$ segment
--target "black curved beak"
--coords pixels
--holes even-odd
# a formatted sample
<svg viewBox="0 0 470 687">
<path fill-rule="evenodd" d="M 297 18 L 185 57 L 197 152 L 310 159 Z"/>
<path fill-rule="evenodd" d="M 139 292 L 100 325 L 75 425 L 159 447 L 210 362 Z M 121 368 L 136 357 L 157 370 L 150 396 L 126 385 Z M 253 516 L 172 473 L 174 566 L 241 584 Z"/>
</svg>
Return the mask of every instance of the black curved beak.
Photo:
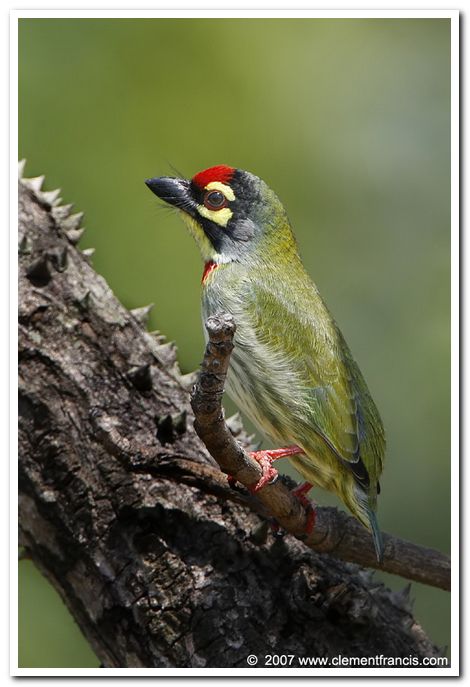
<svg viewBox="0 0 470 687">
<path fill-rule="evenodd" d="M 191 195 L 190 188 L 190 183 L 188 180 L 169 177 L 158 177 L 145 180 L 145 182 L 149 189 L 158 197 L 167 203 L 192 215 L 195 213 L 196 204 Z"/>
</svg>

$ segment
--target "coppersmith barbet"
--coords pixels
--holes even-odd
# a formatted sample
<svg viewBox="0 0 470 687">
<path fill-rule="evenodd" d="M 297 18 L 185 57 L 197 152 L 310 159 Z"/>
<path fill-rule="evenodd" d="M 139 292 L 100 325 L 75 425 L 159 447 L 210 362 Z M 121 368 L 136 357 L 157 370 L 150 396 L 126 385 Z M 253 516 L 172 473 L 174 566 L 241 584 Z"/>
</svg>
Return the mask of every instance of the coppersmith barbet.
<svg viewBox="0 0 470 687">
<path fill-rule="evenodd" d="M 242 170 L 220 165 L 198 173 L 190 180 L 167 177 L 148 179 L 145 184 L 160 198 L 179 210 L 197 243 L 205 263 L 202 285 L 202 310 L 204 322 L 209 316 L 225 312 L 232 314 L 237 327 L 227 382 L 228 393 L 265 436 L 285 448 L 261 453 L 265 474 L 258 485 L 259 489 L 277 473 L 265 463 L 287 455 L 291 463 L 308 482 L 336 493 L 359 521 L 371 531 L 378 559 L 382 558 L 382 541 L 376 517 L 377 497 L 385 450 L 384 430 L 379 414 L 362 375 L 340 331 L 303 266 L 285 209 L 276 195 L 259 177 Z"/>
</svg>

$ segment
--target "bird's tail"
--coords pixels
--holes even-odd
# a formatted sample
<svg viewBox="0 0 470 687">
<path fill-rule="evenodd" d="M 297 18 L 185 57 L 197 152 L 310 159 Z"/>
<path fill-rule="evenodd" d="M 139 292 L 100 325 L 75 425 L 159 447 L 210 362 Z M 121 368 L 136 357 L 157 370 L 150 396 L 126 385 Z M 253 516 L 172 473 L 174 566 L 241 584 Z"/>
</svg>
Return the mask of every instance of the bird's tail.
<svg viewBox="0 0 470 687">
<path fill-rule="evenodd" d="M 376 514 L 370 507 L 367 510 L 367 514 L 373 539 L 376 554 L 378 562 L 382 564 L 383 558 L 383 541 Z"/>
<path fill-rule="evenodd" d="M 383 560 L 383 553 L 384 549 L 382 535 L 379 526 L 375 510 L 375 499 L 371 504 L 370 496 L 361 488 L 356 487 L 355 492 L 356 500 L 356 504 L 359 505 L 360 515 L 356 511 L 356 515 L 359 515 L 359 519 L 371 532 L 377 559 L 380 564 Z"/>
</svg>

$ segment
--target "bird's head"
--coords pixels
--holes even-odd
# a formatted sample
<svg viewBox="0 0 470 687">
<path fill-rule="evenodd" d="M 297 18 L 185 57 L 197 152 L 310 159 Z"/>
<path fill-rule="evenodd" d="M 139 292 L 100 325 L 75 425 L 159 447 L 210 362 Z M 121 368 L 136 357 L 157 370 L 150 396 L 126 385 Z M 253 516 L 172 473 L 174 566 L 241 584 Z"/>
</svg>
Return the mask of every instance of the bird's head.
<svg viewBox="0 0 470 687">
<path fill-rule="evenodd" d="M 291 253 L 296 253 L 296 245 L 284 207 L 274 192 L 258 177 L 248 172 L 223 165 L 219 165 L 200 172 L 190 180 L 171 177 L 160 177 L 149 179 L 145 182 L 152 192 L 165 202 L 179 210 L 199 246 L 203 259 L 217 263 L 238 262 L 247 262 L 285 258 Z"/>
</svg>

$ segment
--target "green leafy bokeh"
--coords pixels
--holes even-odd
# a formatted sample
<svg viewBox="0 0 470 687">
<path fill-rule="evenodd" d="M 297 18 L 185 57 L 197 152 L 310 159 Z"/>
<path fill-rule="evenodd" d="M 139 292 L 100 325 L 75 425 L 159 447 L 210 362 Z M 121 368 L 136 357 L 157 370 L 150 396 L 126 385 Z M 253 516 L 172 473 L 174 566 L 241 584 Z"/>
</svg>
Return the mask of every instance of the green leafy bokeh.
<svg viewBox="0 0 470 687">
<path fill-rule="evenodd" d="M 202 267 L 195 245 L 176 216 L 161 209 L 143 182 L 147 177 L 173 173 L 174 167 L 187 177 L 213 164 L 223 163 L 253 171 L 274 188 L 288 209 L 305 263 L 345 335 L 365 375 L 387 428 L 388 448 L 379 509 L 381 528 L 410 540 L 446 551 L 450 549 L 450 20 L 440 19 L 67 19 L 21 19 L 19 33 L 19 156 L 28 158 L 27 175 L 46 174 L 46 188 L 61 187 L 64 200 L 85 211 L 87 230 L 82 247 L 95 246 L 94 265 L 128 308 L 156 302 L 149 328 L 158 328 L 178 344 L 182 370 L 190 371 L 199 364 L 203 348 L 198 289 Z M 98 665 L 82 637 L 65 616 L 62 604 L 32 566 L 21 562 L 20 611 L 20 659 L 22 667 Z M 440 646 L 450 643 L 450 596 L 443 592 L 413 584 L 416 617 Z M 316 500 L 330 503 L 330 498 L 317 492 Z M 397 589 L 404 581 L 386 578 Z"/>
</svg>

